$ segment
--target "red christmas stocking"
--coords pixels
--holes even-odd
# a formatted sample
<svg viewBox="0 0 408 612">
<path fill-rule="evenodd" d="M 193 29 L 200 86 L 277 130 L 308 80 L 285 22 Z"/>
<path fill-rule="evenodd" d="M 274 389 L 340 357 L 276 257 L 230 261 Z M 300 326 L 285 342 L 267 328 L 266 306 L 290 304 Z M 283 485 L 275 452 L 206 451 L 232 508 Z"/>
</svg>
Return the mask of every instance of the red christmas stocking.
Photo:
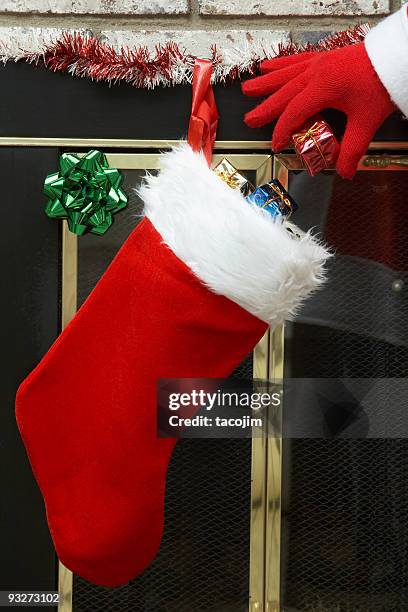
<svg viewBox="0 0 408 612">
<path fill-rule="evenodd" d="M 211 171 L 201 153 L 194 153 L 187 144 L 164 156 L 160 175 L 148 178 L 142 191 L 146 216 L 126 242 L 95 289 L 37 367 L 20 386 L 17 397 L 17 419 L 33 470 L 45 500 L 49 525 L 59 558 L 69 569 L 99 585 L 117 586 L 135 577 L 152 561 L 159 547 L 162 531 L 166 470 L 175 440 L 156 437 L 156 382 L 160 377 L 225 377 L 235 368 L 268 328 L 284 321 L 321 281 L 327 252 L 308 234 L 297 240 L 286 230 L 287 222 L 277 223 L 266 212 L 250 206 L 237 191 L 232 190 Z"/>
</svg>

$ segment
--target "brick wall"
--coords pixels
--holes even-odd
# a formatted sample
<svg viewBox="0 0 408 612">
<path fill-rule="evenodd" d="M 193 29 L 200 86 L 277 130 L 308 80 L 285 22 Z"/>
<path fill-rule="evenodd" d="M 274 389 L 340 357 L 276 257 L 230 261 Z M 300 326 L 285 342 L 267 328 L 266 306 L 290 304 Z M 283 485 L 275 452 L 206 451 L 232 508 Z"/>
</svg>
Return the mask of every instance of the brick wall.
<svg viewBox="0 0 408 612">
<path fill-rule="evenodd" d="M 129 45 L 144 44 L 154 48 L 155 43 L 174 39 L 196 55 L 207 56 L 210 45 L 215 41 L 219 47 L 235 49 L 245 44 L 270 43 L 287 39 L 290 33 L 296 41 L 315 40 L 328 32 L 346 27 L 352 24 L 368 21 L 374 23 L 383 16 L 397 9 L 402 4 L 399 0 L 140 0 L 0 0 L 0 40 L 6 43 L 12 52 L 19 48 L 32 49 L 38 44 L 38 40 L 47 40 L 54 37 L 63 29 L 87 30 L 106 41 L 118 46 L 124 43 Z"/>
</svg>

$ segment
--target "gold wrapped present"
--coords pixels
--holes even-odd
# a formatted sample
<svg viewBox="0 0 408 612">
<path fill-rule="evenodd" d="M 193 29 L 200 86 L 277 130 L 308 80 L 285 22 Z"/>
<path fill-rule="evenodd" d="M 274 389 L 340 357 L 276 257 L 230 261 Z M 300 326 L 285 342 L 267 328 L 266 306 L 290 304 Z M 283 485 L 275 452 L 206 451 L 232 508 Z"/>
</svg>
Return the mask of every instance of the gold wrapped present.
<svg viewBox="0 0 408 612">
<path fill-rule="evenodd" d="M 222 180 L 230 187 L 233 189 L 239 189 L 244 197 L 248 196 L 255 189 L 247 178 L 239 173 L 235 167 L 229 162 L 227 158 L 223 158 L 214 168 L 213 170 L 217 175 Z"/>
</svg>

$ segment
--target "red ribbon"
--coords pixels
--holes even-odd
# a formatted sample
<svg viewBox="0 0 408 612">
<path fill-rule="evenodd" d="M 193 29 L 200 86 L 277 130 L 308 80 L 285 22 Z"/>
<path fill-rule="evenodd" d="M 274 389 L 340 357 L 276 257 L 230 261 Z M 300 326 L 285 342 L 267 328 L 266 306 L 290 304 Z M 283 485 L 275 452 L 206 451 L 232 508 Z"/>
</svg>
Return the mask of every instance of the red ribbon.
<svg viewBox="0 0 408 612">
<path fill-rule="evenodd" d="M 192 89 L 192 106 L 187 139 L 191 147 L 194 151 L 198 151 L 202 150 L 210 166 L 213 148 L 216 137 L 216 133 L 219 116 L 211 83 L 212 65 L 212 61 L 197 59 L 194 66 Z"/>
</svg>

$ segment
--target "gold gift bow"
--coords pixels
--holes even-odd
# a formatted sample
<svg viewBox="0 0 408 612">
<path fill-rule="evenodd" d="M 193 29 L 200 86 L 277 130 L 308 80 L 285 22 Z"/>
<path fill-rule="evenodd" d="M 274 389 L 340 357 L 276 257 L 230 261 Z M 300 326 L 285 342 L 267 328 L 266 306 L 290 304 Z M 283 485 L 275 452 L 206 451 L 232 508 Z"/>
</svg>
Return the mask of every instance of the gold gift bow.
<svg viewBox="0 0 408 612">
<path fill-rule="evenodd" d="M 326 168 L 328 167 L 327 161 L 321 148 L 315 137 L 319 132 L 319 123 L 317 120 L 306 132 L 293 134 L 292 138 L 297 144 L 301 144 L 310 138 L 312 139 L 318 150 L 325 164 Z"/>
<path fill-rule="evenodd" d="M 225 172 L 227 171 L 216 172 L 220 179 L 224 181 L 228 186 L 234 189 L 235 188 L 239 186 L 239 179 L 235 176 L 238 172 L 236 169 L 235 171 L 231 173 Z"/>
<path fill-rule="evenodd" d="M 292 213 L 292 204 L 290 200 L 282 191 L 277 185 L 273 183 L 269 183 L 269 185 L 277 194 L 280 198 L 282 202 L 287 205 Z M 267 200 L 263 206 L 261 207 L 264 208 L 272 202 L 274 201 L 272 198 L 268 200 Z"/>
</svg>

